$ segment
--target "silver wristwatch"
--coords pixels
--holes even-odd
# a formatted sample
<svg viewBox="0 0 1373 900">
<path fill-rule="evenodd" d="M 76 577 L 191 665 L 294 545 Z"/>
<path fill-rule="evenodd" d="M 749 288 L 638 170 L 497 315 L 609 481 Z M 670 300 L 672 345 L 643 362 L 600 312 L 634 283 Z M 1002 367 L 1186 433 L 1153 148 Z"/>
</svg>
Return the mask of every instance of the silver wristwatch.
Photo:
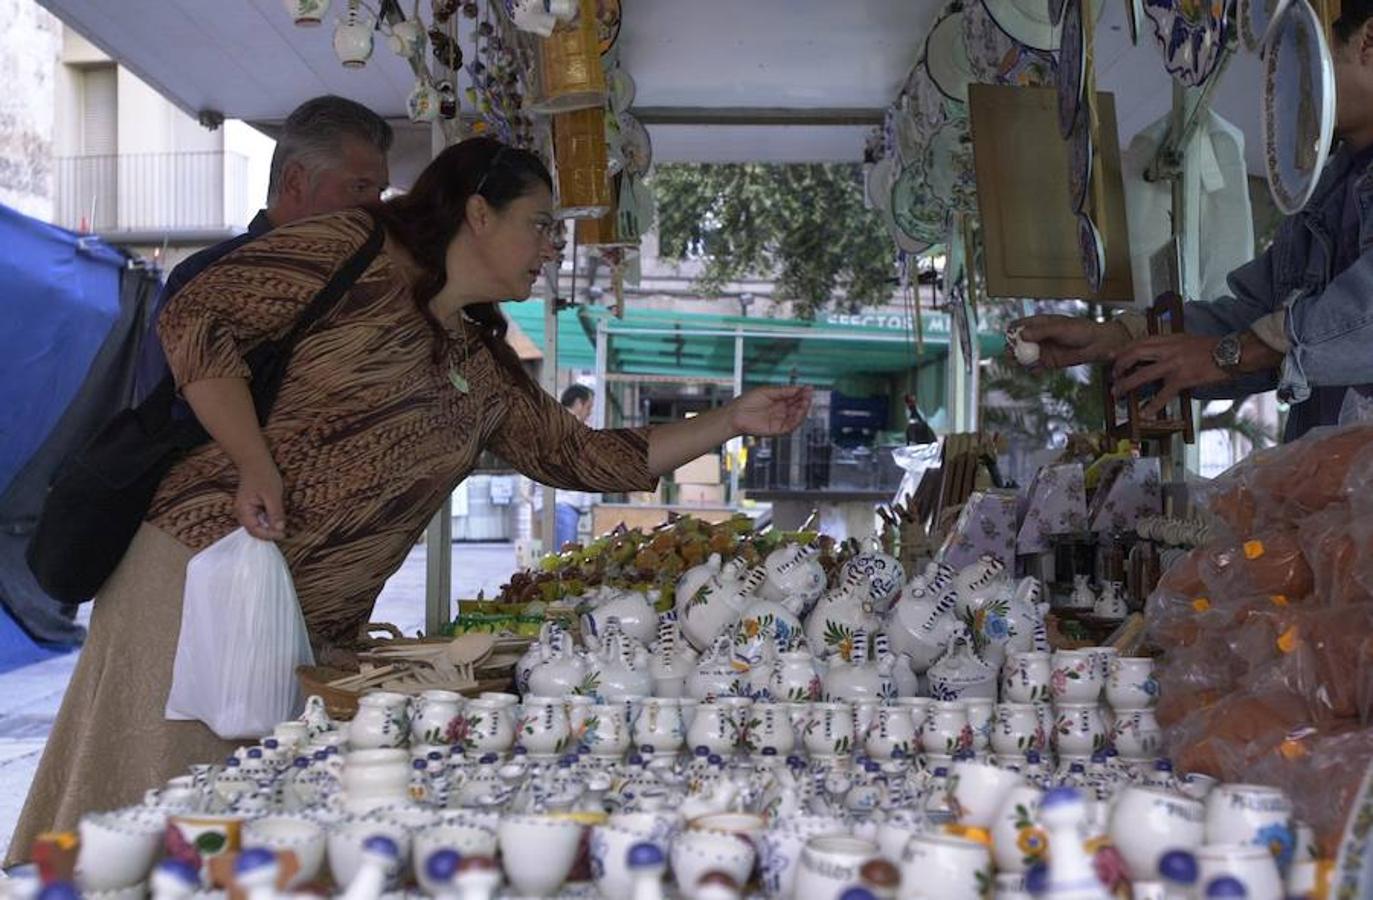
<svg viewBox="0 0 1373 900">
<path fill-rule="evenodd" d="M 1241 361 L 1241 333 L 1232 333 L 1222 337 L 1213 350 L 1212 355 L 1215 364 L 1225 372 L 1234 372 L 1238 367 Z"/>
</svg>

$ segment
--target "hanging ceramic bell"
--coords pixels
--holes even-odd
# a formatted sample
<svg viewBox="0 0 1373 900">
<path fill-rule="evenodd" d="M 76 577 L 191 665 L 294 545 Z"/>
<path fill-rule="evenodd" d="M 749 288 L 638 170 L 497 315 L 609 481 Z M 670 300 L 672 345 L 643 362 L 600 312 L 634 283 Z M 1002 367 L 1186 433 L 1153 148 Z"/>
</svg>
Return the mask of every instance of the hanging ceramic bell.
<svg viewBox="0 0 1373 900">
<path fill-rule="evenodd" d="M 283 0 L 283 4 L 287 12 L 291 17 L 295 25 L 303 27 L 315 27 L 320 25 L 329 7 L 329 0 Z"/>
<path fill-rule="evenodd" d="M 549 36 L 540 42 L 540 78 L 542 97 L 530 105 L 534 111 L 549 113 L 562 113 L 583 109 L 604 107 L 607 97 L 607 87 L 600 57 L 597 30 L 597 0 L 579 0 L 577 16 L 569 23 L 555 27 Z"/>
<path fill-rule="evenodd" d="M 350 68 L 359 68 L 364 66 L 373 52 L 373 32 L 376 22 L 355 0 L 351 0 L 346 12 L 339 16 L 333 38 L 333 44 L 337 56 L 344 66 Z"/>
</svg>

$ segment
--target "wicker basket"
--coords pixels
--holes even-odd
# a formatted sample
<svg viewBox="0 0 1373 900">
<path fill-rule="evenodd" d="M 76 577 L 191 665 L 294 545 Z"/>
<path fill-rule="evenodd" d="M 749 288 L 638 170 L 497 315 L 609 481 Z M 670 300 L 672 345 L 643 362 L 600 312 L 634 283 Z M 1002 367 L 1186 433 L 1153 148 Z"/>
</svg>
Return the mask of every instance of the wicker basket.
<svg viewBox="0 0 1373 900">
<path fill-rule="evenodd" d="M 360 698 L 372 688 L 358 692 L 332 687 L 328 683 L 356 673 L 326 667 L 312 666 L 298 666 L 296 674 L 303 696 L 319 695 L 323 700 L 328 713 L 334 720 L 349 721 L 356 715 Z M 474 697 L 485 691 L 514 692 L 514 671 L 513 665 L 504 671 L 482 669 L 477 672 L 477 684 L 459 692 L 465 695 Z"/>
</svg>

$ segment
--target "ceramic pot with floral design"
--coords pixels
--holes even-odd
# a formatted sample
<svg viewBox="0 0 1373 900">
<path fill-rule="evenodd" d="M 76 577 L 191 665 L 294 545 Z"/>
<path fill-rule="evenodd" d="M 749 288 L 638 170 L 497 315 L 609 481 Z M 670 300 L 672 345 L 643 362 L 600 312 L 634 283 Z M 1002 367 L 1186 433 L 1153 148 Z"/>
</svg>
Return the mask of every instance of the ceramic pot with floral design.
<svg viewBox="0 0 1373 900">
<path fill-rule="evenodd" d="M 687 748 L 696 753 L 702 747 L 709 753 L 724 756 L 732 754 L 735 745 L 736 729 L 731 717 L 731 710 L 717 702 L 703 702 L 697 707 L 696 714 L 686 733 Z"/>
<path fill-rule="evenodd" d="M 819 701 L 823 694 L 822 680 L 813 656 L 808 649 L 803 646 L 793 651 L 780 653 L 769 680 L 769 693 L 774 701 L 797 702 Z"/>
<path fill-rule="evenodd" d="M 673 698 L 650 698 L 644 700 L 633 724 L 633 734 L 634 744 L 641 752 L 646 748 L 652 753 L 659 755 L 674 754 L 681 748 L 686 738 L 686 726 L 683 719 L 680 700 Z"/>
<path fill-rule="evenodd" d="M 316 27 L 321 24 L 329 6 L 329 0 L 283 0 L 283 4 L 288 14 L 292 19 L 295 25 L 303 27 Z"/>
<path fill-rule="evenodd" d="M 713 552 L 705 562 L 687 569 L 677 580 L 675 591 L 675 610 L 679 619 L 684 616 L 686 607 L 699 590 L 705 587 L 722 572 L 723 565 L 721 555 Z"/>
<path fill-rule="evenodd" d="M 1154 708 L 1158 701 L 1159 693 L 1158 681 L 1154 675 L 1154 660 L 1149 657 L 1125 657 L 1111 660 L 1105 688 L 1107 701 L 1116 711 Z"/>
<path fill-rule="evenodd" d="M 811 651 L 818 659 L 826 661 L 836 655 L 845 656 L 851 651 L 855 632 L 861 629 L 870 633 L 880 628 L 880 620 L 874 613 L 864 574 L 856 570 L 851 572 L 838 587 L 824 594 L 806 621 L 806 635 Z"/>
<path fill-rule="evenodd" d="M 1121 621 L 1130 613 L 1124 595 L 1124 586 L 1118 581 L 1109 581 L 1102 585 L 1102 590 L 1093 607 L 1093 616 L 1098 619 L 1109 621 Z"/>
<path fill-rule="evenodd" d="M 373 52 L 373 43 L 372 34 L 376 23 L 372 16 L 356 2 L 350 2 L 347 11 L 338 17 L 333 38 L 334 50 L 341 63 L 348 68 L 359 68 L 365 65 Z"/>
<path fill-rule="evenodd" d="M 823 679 L 826 700 L 854 703 L 869 701 L 876 702 L 883 698 L 883 679 L 877 667 L 869 658 L 867 632 L 860 628 L 855 632 L 849 653 L 833 656 Z"/>
<path fill-rule="evenodd" d="M 809 716 L 803 731 L 803 744 L 811 757 L 817 759 L 830 759 L 849 755 L 855 747 L 855 720 L 852 705 L 840 702 L 811 703 L 808 710 Z"/>
<path fill-rule="evenodd" d="M 995 700 L 997 688 L 997 670 L 974 652 L 966 628 L 961 625 L 950 642 L 948 652 L 927 671 L 931 697 L 938 700 L 956 700 L 961 698 Z"/>
<path fill-rule="evenodd" d="M 686 680 L 686 693 L 688 697 L 701 701 L 710 701 L 722 696 L 732 696 L 748 689 L 734 663 L 732 637 L 728 634 L 720 634 L 707 652 L 702 655 L 696 667 Z"/>
<path fill-rule="evenodd" d="M 522 707 L 522 712 L 516 724 L 515 735 L 518 746 L 523 747 L 531 759 L 547 759 L 557 756 L 567 748 L 571 731 L 565 704 L 561 698 L 532 695 L 526 695 Z"/>
<path fill-rule="evenodd" d="M 924 726 L 921 732 L 921 744 L 926 753 L 942 756 L 951 756 L 960 750 L 972 750 L 973 736 L 968 718 L 966 704 L 957 700 L 933 700 L 927 708 Z"/>
<path fill-rule="evenodd" d="M 1003 701 L 1024 704 L 1046 702 L 1051 698 L 1052 665 L 1050 653 L 1031 651 L 1020 653 L 1011 653 L 1002 668 L 1001 691 Z"/>
<path fill-rule="evenodd" d="M 645 696 L 653 693 L 654 683 L 646 665 L 643 669 L 636 667 L 637 651 L 642 650 L 631 637 L 620 630 L 616 619 L 612 617 L 606 624 L 607 629 L 599 653 L 588 654 L 588 674 L 594 686 L 590 694 L 599 701 L 612 702 L 631 696 Z"/>
<path fill-rule="evenodd" d="M 996 705 L 993 712 L 991 736 L 991 745 L 998 758 L 1023 757 L 1030 749 L 1042 753 L 1047 750 L 1047 734 L 1041 724 L 1036 707 L 1028 703 L 1002 703 Z"/>
<path fill-rule="evenodd" d="M 761 567 L 749 571 L 744 562 L 736 559 L 723 566 L 721 571 L 689 598 L 679 598 L 684 604 L 679 611 L 679 620 L 684 635 L 695 648 L 703 650 L 732 625 L 752 602 L 756 591 L 767 577 Z"/>
<path fill-rule="evenodd" d="M 1107 730 L 1100 706 L 1095 702 L 1083 703 L 1060 703 L 1055 705 L 1054 746 L 1059 754 L 1067 756 L 1088 756 L 1097 751 L 1105 749 L 1107 745 Z"/>
<path fill-rule="evenodd" d="M 620 590 L 603 587 L 593 609 L 582 616 L 583 635 L 600 636 L 606 633 L 607 627 L 612 619 L 619 623 L 619 630 L 644 646 L 653 641 L 657 635 L 658 616 L 653 604 L 645 593 L 637 591 Z"/>
<path fill-rule="evenodd" d="M 953 584 L 952 570 L 944 569 L 926 589 L 906 592 L 891 612 L 886 629 L 894 650 L 910 659 L 912 671 L 917 674 L 924 673 L 945 651 L 948 640 L 958 623 L 952 614 L 958 597 Z"/>
<path fill-rule="evenodd" d="M 586 710 L 587 714 L 576 734 L 579 745 L 586 747 L 589 755 L 598 760 L 618 760 L 631 748 L 632 738 L 624 704 L 620 703 L 594 704 Z"/>
<path fill-rule="evenodd" d="M 1156 758 L 1161 750 L 1163 741 L 1160 727 L 1152 709 L 1138 709 L 1136 710 L 1116 710 L 1111 727 L 1110 736 L 1111 743 L 1123 759 L 1130 761 L 1143 761 Z"/>
<path fill-rule="evenodd" d="M 802 601 L 798 595 L 783 602 L 764 599 L 754 600 L 731 628 L 734 667 L 749 681 L 752 695 L 770 699 L 770 677 L 777 664 L 780 654 L 793 651 L 805 644 L 804 630 L 799 615 Z"/>
<path fill-rule="evenodd" d="M 995 557 L 983 554 L 975 563 L 963 568 L 954 579 L 957 596 L 956 612 L 960 618 L 966 618 L 969 611 L 977 601 L 999 593 L 1006 578 L 1004 563 Z"/>
<path fill-rule="evenodd" d="M 513 707 L 503 700 L 479 698 L 467 701 L 463 715 L 463 721 L 455 735 L 454 743 L 462 745 L 468 754 L 479 757 L 489 753 L 508 753 L 515 741 L 515 720 Z"/>
<path fill-rule="evenodd" d="M 1047 854 L 1047 834 L 1037 821 L 1039 806 L 1043 793 L 1041 789 L 1028 784 L 1021 784 L 1012 789 L 1002 804 L 991 826 L 992 853 L 999 872 L 1022 873 L 1035 863 L 1044 861 Z"/>
<path fill-rule="evenodd" d="M 1089 650 L 1060 650 L 1053 653 L 1051 659 L 1050 689 L 1052 698 L 1056 704 L 1067 703 L 1080 704 L 1097 702 L 1104 684 L 1104 675 L 1099 669 L 1095 658 Z"/>
<path fill-rule="evenodd" d="M 739 732 L 740 747 L 756 758 L 774 757 L 784 759 L 792 752 L 796 745 L 797 739 L 786 704 L 781 703 L 763 702 L 752 704 L 744 714 L 745 720 Z"/>
<path fill-rule="evenodd" d="M 868 753 L 876 760 L 885 761 L 896 758 L 913 759 L 918 748 L 916 728 L 908 708 L 896 706 L 881 706 L 876 709 L 875 718 L 867 730 L 864 745 Z"/>
<path fill-rule="evenodd" d="M 415 744 L 440 745 L 449 745 L 453 743 L 454 723 L 461 717 L 463 698 L 458 693 L 442 690 L 423 691 L 412 703 L 413 715 L 411 722 L 411 742 Z"/>
</svg>

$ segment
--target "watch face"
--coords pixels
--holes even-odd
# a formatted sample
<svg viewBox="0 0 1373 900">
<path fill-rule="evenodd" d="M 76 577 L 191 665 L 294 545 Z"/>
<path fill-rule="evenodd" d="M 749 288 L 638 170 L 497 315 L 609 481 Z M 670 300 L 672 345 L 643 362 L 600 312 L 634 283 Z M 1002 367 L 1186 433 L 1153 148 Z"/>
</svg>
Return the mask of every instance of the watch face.
<svg viewBox="0 0 1373 900">
<path fill-rule="evenodd" d="M 1223 368 L 1230 368 L 1238 365 L 1240 358 L 1240 342 L 1238 336 L 1232 334 L 1222 338 L 1217 345 L 1213 354 L 1217 365 Z"/>
</svg>

